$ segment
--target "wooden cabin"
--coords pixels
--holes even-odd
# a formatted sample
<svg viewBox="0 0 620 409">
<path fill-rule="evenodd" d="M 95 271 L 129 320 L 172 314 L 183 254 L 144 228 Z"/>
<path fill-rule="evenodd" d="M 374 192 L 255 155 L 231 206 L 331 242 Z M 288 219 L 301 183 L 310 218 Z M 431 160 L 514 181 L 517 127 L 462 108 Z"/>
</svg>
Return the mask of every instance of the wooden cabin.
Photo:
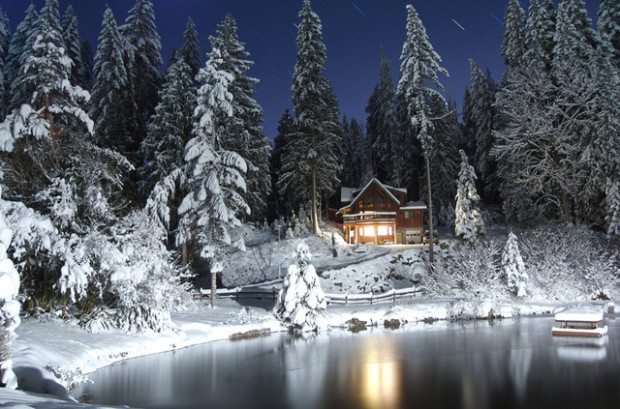
<svg viewBox="0 0 620 409">
<path fill-rule="evenodd" d="M 345 238 L 348 243 L 355 244 L 363 243 L 382 244 L 394 243 L 401 244 L 415 244 L 423 242 L 424 212 L 427 207 L 423 202 L 405 202 L 407 190 L 383 184 L 376 179 L 372 179 L 364 188 L 349 188 L 343 187 L 341 191 L 341 199 L 342 207 L 338 212 L 342 219 Z"/>
</svg>

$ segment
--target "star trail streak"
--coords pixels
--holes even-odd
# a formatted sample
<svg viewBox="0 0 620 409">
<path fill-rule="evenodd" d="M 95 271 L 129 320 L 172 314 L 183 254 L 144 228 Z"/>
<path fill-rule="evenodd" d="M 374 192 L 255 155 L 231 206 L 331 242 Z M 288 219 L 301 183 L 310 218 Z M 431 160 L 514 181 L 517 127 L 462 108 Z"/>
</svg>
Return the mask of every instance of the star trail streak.
<svg viewBox="0 0 620 409">
<path fill-rule="evenodd" d="M 466 31 L 466 29 L 454 19 L 451 20 L 460 28 L 464 31 Z"/>
<path fill-rule="evenodd" d="M 353 5 L 362 16 L 365 16 L 364 12 L 354 3 L 352 3 Z"/>
<path fill-rule="evenodd" d="M 503 25 L 504 24 L 503 21 L 494 14 L 493 13 L 489 13 L 491 16 L 501 24 Z"/>
</svg>

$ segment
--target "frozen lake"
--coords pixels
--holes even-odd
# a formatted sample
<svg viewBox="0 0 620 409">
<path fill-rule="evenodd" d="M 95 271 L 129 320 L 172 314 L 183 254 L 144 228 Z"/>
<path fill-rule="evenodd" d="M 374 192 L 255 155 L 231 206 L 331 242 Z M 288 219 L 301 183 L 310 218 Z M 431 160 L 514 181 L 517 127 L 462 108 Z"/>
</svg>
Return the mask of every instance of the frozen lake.
<svg viewBox="0 0 620 409">
<path fill-rule="evenodd" d="M 620 408 L 620 319 L 605 318 L 610 332 L 606 343 L 599 345 L 580 339 L 554 339 L 550 334 L 553 317 L 459 323 L 410 324 L 399 330 L 375 329 L 356 334 L 334 331 L 306 339 L 282 334 L 250 340 L 214 342 L 168 353 L 130 360 L 98 371 L 90 376 L 94 381 L 75 390 L 72 396 L 92 403 L 150 408 L 474 408 Z"/>
</svg>

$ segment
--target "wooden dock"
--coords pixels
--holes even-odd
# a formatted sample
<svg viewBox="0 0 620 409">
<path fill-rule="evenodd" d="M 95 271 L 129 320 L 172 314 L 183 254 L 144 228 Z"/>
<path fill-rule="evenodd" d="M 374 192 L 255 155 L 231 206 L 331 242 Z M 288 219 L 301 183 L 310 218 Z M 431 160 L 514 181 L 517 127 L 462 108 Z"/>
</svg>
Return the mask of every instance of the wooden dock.
<svg viewBox="0 0 620 409">
<path fill-rule="evenodd" d="M 608 326 L 601 326 L 604 316 L 602 311 L 597 309 L 585 307 L 578 307 L 561 312 L 555 315 L 555 321 L 559 323 L 559 327 L 552 327 L 552 336 L 583 337 L 590 337 L 597 338 L 607 335 L 608 330 Z"/>
</svg>

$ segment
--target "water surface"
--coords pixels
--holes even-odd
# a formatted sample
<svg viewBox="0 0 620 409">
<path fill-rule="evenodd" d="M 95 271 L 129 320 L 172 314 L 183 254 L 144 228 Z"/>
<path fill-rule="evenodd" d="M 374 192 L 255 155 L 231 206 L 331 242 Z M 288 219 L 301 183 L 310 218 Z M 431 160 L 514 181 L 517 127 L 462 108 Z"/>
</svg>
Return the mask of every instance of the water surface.
<svg viewBox="0 0 620 409">
<path fill-rule="evenodd" d="M 151 408 L 474 408 L 620 408 L 620 321 L 608 317 L 609 335 L 602 345 L 581 339 L 554 339 L 550 334 L 553 317 L 459 323 L 411 324 L 397 331 L 378 329 L 357 334 L 337 331 L 303 338 L 281 334 L 252 340 L 215 342 L 168 353 L 134 359 L 102 369 L 91 375 L 94 382 L 76 389 L 73 396 L 93 403 Z"/>
</svg>

